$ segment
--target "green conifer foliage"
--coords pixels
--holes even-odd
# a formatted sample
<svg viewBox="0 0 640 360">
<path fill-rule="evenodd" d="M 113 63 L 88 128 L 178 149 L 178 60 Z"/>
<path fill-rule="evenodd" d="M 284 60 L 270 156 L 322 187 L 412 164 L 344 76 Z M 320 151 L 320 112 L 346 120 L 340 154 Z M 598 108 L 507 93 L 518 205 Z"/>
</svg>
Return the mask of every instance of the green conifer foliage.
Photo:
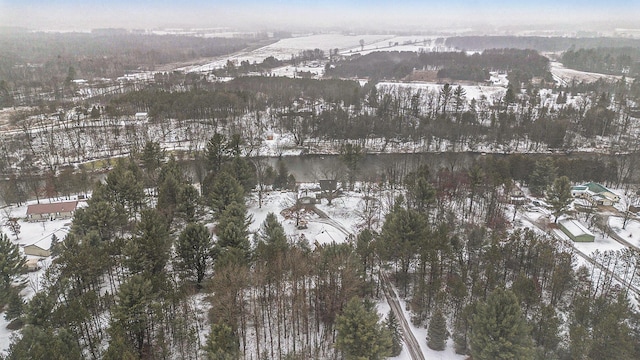
<svg viewBox="0 0 640 360">
<path fill-rule="evenodd" d="M 436 310 L 431 317 L 429 322 L 427 338 L 427 343 L 428 347 L 434 350 L 440 351 L 444 350 L 446 345 L 446 341 L 449 335 L 446 325 L 446 320 L 440 310 Z"/>
<path fill-rule="evenodd" d="M 391 351 L 390 356 L 394 357 L 400 355 L 403 345 L 403 335 L 397 318 L 391 309 L 387 316 L 385 324 L 387 330 L 391 335 Z"/>
<path fill-rule="evenodd" d="M 498 289 L 489 295 L 486 302 L 478 305 L 477 310 L 473 318 L 471 336 L 471 354 L 475 360 L 516 359 L 533 359 L 533 347 L 530 332 L 525 320 L 521 313 L 517 298 L 511 291 Z"/>
<path fill-rule="evenodd" d="M 346 305 L 341 315 L 336 318 L 336 327 L 338 334 L 335 345 L 338 350 L 342 351 L 345 360 L 380 360 L 389 356 L 392 341 L 391 334 L 378 323 L 379 318 L 373 306 L 366 306 L 359 298 L 354 297 Z"/>
</svg>

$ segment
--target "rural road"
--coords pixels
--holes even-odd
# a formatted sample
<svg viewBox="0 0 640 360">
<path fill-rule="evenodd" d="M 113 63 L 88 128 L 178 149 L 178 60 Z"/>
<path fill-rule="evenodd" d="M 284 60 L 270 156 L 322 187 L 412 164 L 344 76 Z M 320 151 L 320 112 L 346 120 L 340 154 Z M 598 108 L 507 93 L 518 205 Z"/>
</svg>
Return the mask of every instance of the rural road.
<svg viewBox="0 0 640 360">
<path fill-rule="evenodd" d="M 397 295 L 391 286 L 386 273 L 380 270 L 379 277 L 383 291 L 388 302 L 396 318 L 400 320 L 400 325 L 402 329 L 404 341 L 411 357 L 414 360 L 425 360 L 424 354 L 423 354 L 419 344 L 413 333 L 409 324 L 403 312 L 399 301 Z"/>
<path fill-rule="evenodd" d="M 411 329 L 410 325 L 405 316 L 396 293 L 393 289 L 386 273 L 379 271 L 379 279 L 386 299 L 397 319 L 399 319 L 404 341 L 409 352 L 411 359 L 416 360 L 425 360 L 425 358 L 421 348 Z M 347 236 L 353 236 L 353 233 L 337 221 L 331 218 L 324 212 L 314 207 L 314 211 L 319 215 L 320 219 L 314 220 L 316 222 L 328 224 L 336 228 Z"/>
<path fill-rule="evenodd" d="M 629 282 L 625 280 L 616 274 L 606 267 L 596 261 L 588 255 L 575 247 L 572 241 L 565 240 L 554 231 L 549 232 L 545 229 L 539 224 L 537 222 L 526 216 L 523 216 L 524 219 L 528 221 L 542 231 L 553 236 L 556 240 L 564 243 L 572 248 L 575 254 L 579 256 L 610 276 L 621 284 L 625 286 L 629 291 L 633 291 L 636 295 L 640 296 L 640 289 Z M 620 238 L 622 244 L 627 246 L 631 245 L 629 243 Z M 612 236 L 615 240 L 619 240 L 619 238 Z M 608 224 L 608 220 L 606 223 Z"/>
</svg>

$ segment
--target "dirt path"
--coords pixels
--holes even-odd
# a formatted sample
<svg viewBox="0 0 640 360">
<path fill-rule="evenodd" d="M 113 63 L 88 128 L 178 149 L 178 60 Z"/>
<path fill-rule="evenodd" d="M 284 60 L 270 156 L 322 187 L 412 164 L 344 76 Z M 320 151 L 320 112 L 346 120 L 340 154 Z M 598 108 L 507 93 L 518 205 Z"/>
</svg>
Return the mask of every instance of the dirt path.
<svg viewBox="0 0 640 360">
<path fill-rule="evenodd" d="M 424 354 L 423 354 L 419 344 L 413 333 L 409 324 L 403 312 L 398 298 L 389 281 L 387 274 L 381 271 L 379 277 L 385 297 L 391 308 L 396 318 L 400 320 L 400 324 L 403 334 L 403 338 L 410 355 L 413 360 L 425 360 Z"/>
<path fill-rule="evenodd" d="M 602 229 L 613 239 L 623 245 L 629 248 L 640 250 L 639 247 L 629 242 L 617 234 L 611 227 L 609 223 L 609 219 L 610 215 L 603 215 L 598 222 L 598 226 Z"/>
<path fill-rule="evenodd" d="M 337 221 L 331 218 L 324 212 L 314 206 L 313 208 L 314 212 L 321 218 L 311 221 L 315 222 L 327 224 L 337 229 L 349 238 L 355 236 L 355 234 Z"/>
<path fill-rule="evenodd" d="M 386 299 L 390 307 L 397 319 L 399 319 L 404 341 L 411 357 L 414 360 L 425 360 L 424 354 L 423 354 L 419 344 L 412 331 L 408 321 L 405 316 L 401 306 L 400 302 L 396 293 L 393 289 L 386 273 L 381 271 L 379 274 L 379 279 Z M 314 211 L 321 218 L 313 221 L 327 224 L 334 227 L 349 237 L 354 235 L 352 232 L 337 221 L 331 218 L 324 212 L 318 209 L 314 205 Z"/>
</svg>

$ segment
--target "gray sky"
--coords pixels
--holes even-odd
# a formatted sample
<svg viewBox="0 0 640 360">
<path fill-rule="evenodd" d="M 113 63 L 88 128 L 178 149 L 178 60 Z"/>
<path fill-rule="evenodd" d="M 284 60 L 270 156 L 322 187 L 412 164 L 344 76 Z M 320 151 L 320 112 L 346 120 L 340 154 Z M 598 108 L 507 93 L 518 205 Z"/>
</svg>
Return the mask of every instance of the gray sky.
<svg viewBox="0 0 640 360">
<path fill-rule="evenodd" d="M 295 30 L 336 27 L 358 29 L 398 30 L 407 29 L 447 29 L 484 26 L 488 29 L 502 29 L 506 27 L 540 27 L 588 29 L 640 28 L 640 1 L 622 0 L 599 1 L 595 0 L 549 0 L 525 1 L 489 0 L 485 1 L 461 0 L 434 1 L 430 0 L 400 0 L 396 1 L 376 0 L 327 0 L 317 1 L 299 0 L 262 1 L 252 0 L 189 0 L 181 1 L 153 0 L 83 0 L 0 0 L 0 24 L 7 26 L 17 26 L 36 29 L 73 30 L 86 30 L 103 27 L 143 28 L 174 27 L 227 27 L 245 29 L 288 29 Z"/>
</svg>

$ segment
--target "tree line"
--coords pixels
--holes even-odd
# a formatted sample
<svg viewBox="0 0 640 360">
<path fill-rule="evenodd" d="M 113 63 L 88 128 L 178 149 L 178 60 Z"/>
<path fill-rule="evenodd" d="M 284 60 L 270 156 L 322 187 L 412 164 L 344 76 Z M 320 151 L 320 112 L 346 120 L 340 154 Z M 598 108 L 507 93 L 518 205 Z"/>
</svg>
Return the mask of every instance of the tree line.
<svg viewBox="0 0 640 360">
<path fill-rule="evenodd" d="M 470 55 L 463 52 L 424 52 L 419 54 L 414 52 L 375 52 L 361 56 L 353 56 L 337 62 L 327 69 L 327 75 L 341 77 L 366 77 L 372 79 L 402 79 L 416 70 L 438 70 L 438 78 L 446 78 L 454 80 L 465 80 L 479 82 L 488 81 L 490 71 L 502 71 L 510 73 L 510 78 L 515 77 L 512 81 L 516 84 L 530 82 L 532 77 L 551 78 L 547 68 L 549 60 L 533 50 L 501 49 L 492 49 Z"/>
</svg>

